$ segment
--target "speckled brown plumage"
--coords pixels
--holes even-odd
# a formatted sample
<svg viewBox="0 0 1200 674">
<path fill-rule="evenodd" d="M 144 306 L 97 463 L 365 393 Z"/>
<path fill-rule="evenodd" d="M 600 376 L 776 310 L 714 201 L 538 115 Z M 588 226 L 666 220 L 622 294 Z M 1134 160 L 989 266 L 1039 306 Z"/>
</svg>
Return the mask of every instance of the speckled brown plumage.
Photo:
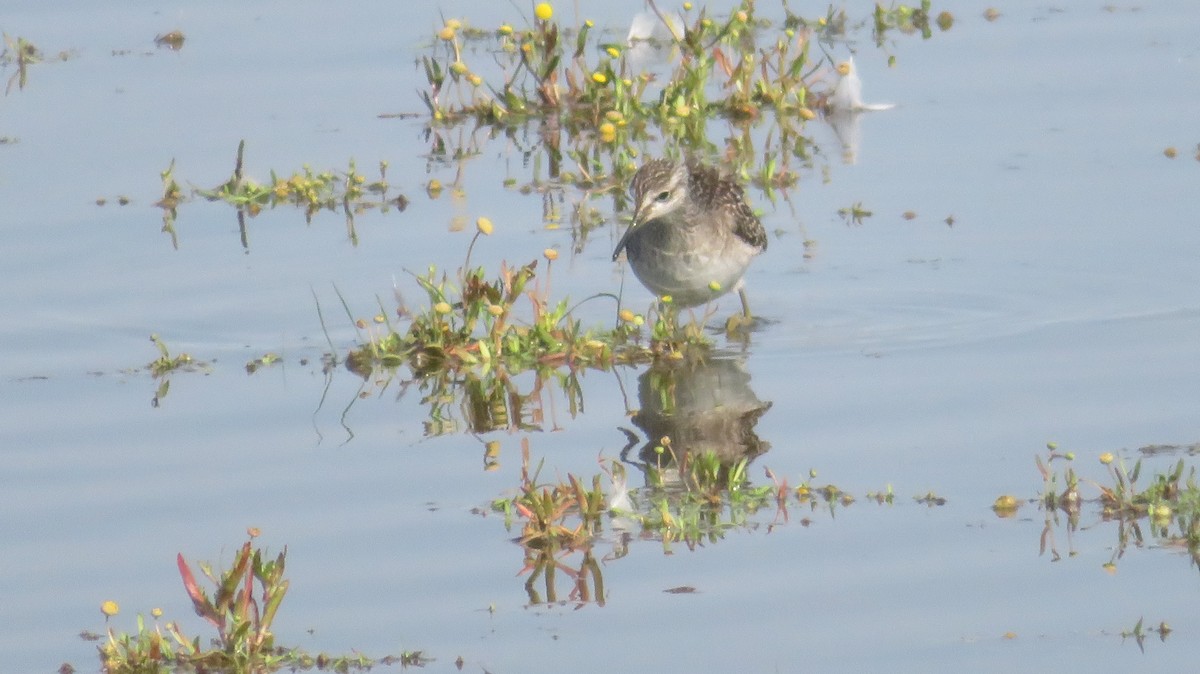
<svg viewBox="0 0 1200 674">
<path fill-rule="evenodd" d="M 634 176 L 631 185 L 636 210 L 633 223 L 615 247 L 614 261 L 624 249 L 635 274 L 655 295 L 671 295 L 679 306 L 693 306 L 705 303 L 733 289 L 739 290 L 745 316 L 750 316 L 740 279 L 753 258 L 767 248 L 766 231 L 746 201 L 743 189 L 734 179 L 723 175 L 715 168 L 693 161 L 684 162 L 656 159 L 645 163 Z"/>
</svg>

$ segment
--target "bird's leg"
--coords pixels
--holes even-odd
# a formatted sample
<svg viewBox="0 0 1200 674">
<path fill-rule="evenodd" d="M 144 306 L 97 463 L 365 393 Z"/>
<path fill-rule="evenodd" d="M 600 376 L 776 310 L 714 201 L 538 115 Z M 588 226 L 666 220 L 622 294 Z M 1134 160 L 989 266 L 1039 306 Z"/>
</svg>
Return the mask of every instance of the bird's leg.
<svg viewBox="0 0 1200 674">
<path fill-rule="evenodd" d="M 739 314 L 734 314 L 729 317 L 726 322 L 726 331 L 728 335 L 745 329 L 752 325 L 753 321 L 753 317 L 750 311 L 746 294 L 744 288 L 739 288 L 738 292 L 742 307 L 742 312 Z"/>
<path fill-rule="evenodd" d="M 748 322 L 752 320 L 752 315 L 748 305 L 748 299 L 744 287 L 739 287 L 738 292 L 743 311 L 743 318 Z"/>
</svg>

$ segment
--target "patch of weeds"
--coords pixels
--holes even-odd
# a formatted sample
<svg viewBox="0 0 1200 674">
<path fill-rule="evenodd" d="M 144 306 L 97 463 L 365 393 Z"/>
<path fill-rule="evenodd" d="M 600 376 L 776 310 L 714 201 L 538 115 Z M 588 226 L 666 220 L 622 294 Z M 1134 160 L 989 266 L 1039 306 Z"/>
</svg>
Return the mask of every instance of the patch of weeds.
<svg viewBox="0 0 1200 674">
<path fill-rule="evenodd" d="M 592 542 L 608 509 L 606 497 L 600 486 L 600 475 L 594 476 L 588 484 L 574 475 L 568 475 L 566 480 L 555 483 L 539 483 L 542 462 L 531 471 L 528 437 L 522 440 L 522 461 L 521 480 L 516 497 L 496 499 L 491 503 L 491 510 L 503 514 L 506 528 L 511 528 L 516 520 L 520 520 L 520 535 L 517 540 L 525 554 L 521 575 L 527 576 L 525 586 L 531 605 L 559 602 L 559 593 L 556 580 L 560 572 L 568 578 L 573 586 L 566 598 L 577 603 L 597 602 L 603 605 L 604 597 L 602 571 L 592 552 Z M 568 563 L 569 559 L 577 556 L 577 563 Z"/>
<path fill-rule="evenodd" d="M 352 158 L 344 171 L 327 170 L 317 172 L 307 165 L 285 177 L 271 170 L 269 182 L 262 183 L 246 176 L 244 170 L 245 140 L 239 142 L 233 173 L 225 182 L 211 189 L 193 189 L 191 195 L 185 194 L 173 177 L 174 160 L 162 174 L 164 196 L 156 205 L 164 210 L 164 231 L 171 233 L 173 244 L 177 245 L 174 227 L 178 206 L 193 195 L 212 201 L 221 201 L 237 208 L 243 246 L 248 247 L 246 217 L 255 217 L 264 210 L 286 207 L 300 208 L 304 213 L 306 222 L 311 223 L 315 215 L 321 212 L 340 213 L 345 219 L 348 236 L 352 243 L 358 243 L 354 217 L 368 211 L 388 212 L 406 210 L 409 200 L 393 188 L 387 178 L 389 162 L 381 161 L 378 166 L 378 175 L 372 178 L 360 171 Z"/>
<path fill-rule="evenodd" d="M 1047 510 L 1062 509 L 1069 512 L 1077 512 L 1079 508 L 1080 498 L 1078 490 L 1079 479 L 1070 463 L 1076 458 L 1073 452 L 1059 453 L 1057 443 L 1051 442 L 1047 444 L 1047 458 L 1044 463 L 1040 455 L 1034 455 L 1038 470 L 1043 480 L 1043 489 L 1041 497 L 1042 504 Z M 1059 474 L 1050 467 L 1056 461 L 1062 461 L 1068 464 L 1062 475 L 1063 489 L 1060 494 L 1058 490 Z"/>
<path fill-rule="evenodd" d="M 178 237 L 174 226 L 177 215 L 177 207 L 185 197 L 183 190 L 174 178 L 174 159 L 160 175 L 163 186 L 163 197 L 154 205 L 162 210 L 163 232 L 168 233 L 171 238 L 173 248 L 178 250 Z"/>
<path fill-rule="evenodd" d="M 904 34 L 919 33 L 924 40 L 932 37 L 931 17 L 932 7 L 931 0 L 922 0 L 919 7 L 903 4 L 894 4 L 889 8 L 884 8 L 882 3 L 877 3 L 875 8 L 873 34 L 877 46 L 883 46 L 890 32 L 895 31 Z M 953 17 L 947 11 L 938 15 L 935 24 L 943 31 L 949 30 L 953 24 Z"/>
<path fill-rule="evenodd" d="M 1194 466 L 1190 468 L 1182 458 L 1166 471 L 1153 473 L 1143 487 L 1139 483 L 1143 477 L 1143 460 L 1139 459 L 1131 466 L 1111 452 L 1102 452 L 1098 458 L 1107 475 L 1101 480 L 1084 479 L 1078 476 L 1071 463 L 1075 457 L 1073 452 L 1059 452 L 1056 443 L 1048 443 L 1046 460 L 1036 456 L 1036 464 L 1043 481 L 1043 491 L 1037 502 L 1047 515 L 1041 538 L 1042 553 L 1049 549 L 1055 562 L 1062 558 L 1055 543 L 1055 533 L 1062 525 L 1060 515 L 1067 517 L 1065 527 L 1069 539 L 1078 528 L 1081 512 L 1086 504 L 1095 504 L 1100 518 L 1116 526 L 1117 541 L 1112 559 L 1105 568 L 1115 572 L 1115 561 L 1121 557 L 1129 546 L 1142 547 L 1146 541 L 1143 526 L 1149 525 L 1150 534 L 1158 538 L 1162 546 L 1186 549 L 1194 564 L 1200 567 L 1200 487 L 1196 481 Z M 1014 496 L 1001 496 L 994 507 L 999 517 L 1011 517 L 1019 505 Z M 1080 493 L 1080 484 L 1090 484 L 1097 490 L 1097 497 L 1085 500 Z M 1052 468 L 1055 461 L 1068 462 L 1067 468 L 1060 473 Z M 1077 554 L 1072 546 L 1069 553 L 1072 557 Z"/>
<path fill-rule="evenodd" d="M 601 459 L 601 472 L 587 479 L 568 474 L 566 479 L 541 483 L 542 462 L 531 470 L 528 438 L 522 440 L 522 472 L 515 495 L 494 499 L 488 509 L 503 516 L 506 529 L 521 531 L 516 541 L 525 551 L 524 573 L 551 574 L 556 570 L 577 580 L 582 573 L 599 580 L 599 569 L 591 570 L 593 547 L 601 540 L 615 545 L 607 561 L 628 555 L 628 543 L 634 538 L 659 541 L 667 555 L 679 541 L 691 549 L 720 542 L 730 530 L 753 530 L 765 524 L 769 528 L 789 521 L 789 508 L 797 504 L 811 511 L 824 511 L 833 519 L 838 509 L 851 506 L 857 499 L 834 485 L 805 482 L 793 489 L 767 469 L 771 484 L 753 485 L 748 476 L 748 458 L 725 462 L 713 451 L 675 457 L 669 438 L 660 439 L 662 461 L 639 466 L 647 482 L 643 487 L 630 487 L 625 463 Z M 871 496 L 878 504 L 891 503 L 889 490 Z"/>
<path fill-rule="evenodd" d="M 1144 618 L 1140 618 L 1131 630 L 1123 630 L 1121 633 L 1122 640 L 1133 639 L 1141 652 L 1145 652 L 1144 646 L 1146 638 L 1151 634 L 1157 634 L 1161 642 L 1165 643 L 1168 636 L 1173 630 L 1165 621 L 1161 621 L 1158 626 L 1152 627 L 1148 629 L 1144 626 Z"/>
<path fill-rule="evenodd" d="M 5 45 L 5 49 L 0 55 L 0 65 L 16 64 L 17 70 L 9 79 L 6 86 L 5 94 L 10 93 L 15 83 L 19 90 L 23 90 L 27 82 L 27 66 L 38 63 L 42 60 L 42 53 L 36 46 L 24 38 L 20 37 L 13 38 L 4 33 L 3 38 Z"/>
<path fill-rule="evenodd" d="M 150 339 L 155 345 L 159 352 L 159 357 L 147 365 L 154 377 L 160 377 L 180 368 L 188 367 L 194 364 L 193 358 L 188 353 L 181 353 L 175 356 L 171 355 L 167 347 L 157 334 L 151 334 Z"/>
<path fill-rule="evenodd" d="M 176 371 L 194 371 L 207 369 L 207 364 L 195 360 L 187 353 L 172 355 L 166 345 L 157 334 L 151 334 L 150 339 L 155 344 L 160 356 L 146 365 L 155 379 L 161 380 L 151 403 L 153 407 L 158 407 L 169 392 L 170 384 L 170 375 Z"/>
<path fill-rule="evenodd" d="M 205 563 L 197 564 L 198 572 L 213 585 L 211 591 L 205 590 L 197 580 L 197 575 L 181 554 L 177 556 L 177 565 L 187 593 L 197 614 L 216 629 L 217 635 L 206 648 L 199 636 L 189 637 L 177 621 L 161 623 L 162 610 L 152 609 L 153 625 L 147 625 L 143 616 L 138 614 L 135 633 L 118 632 L 109 624 L 98 648 L 104 672 L 111 674 L 126 674 L 169 671 L 200 672 L 263 672 L 316 668 L 328 671 L 366 671 L 377 665 L 398 662 L 420 666 L 428 661 L 418 651 L 376 660 L 360 654 L 342 656 L 316 655 L 277 646 L 271 629 L 280 606 L 289 588 L 289 581 L 284 578 L 287 548 L 273 558 L 252 543 L 260 533 L 251 527 L 248 539 L 235 554 L 231 567 L 218 573 Z M 107 622 L 120 612 L 115 601 L 104 601 L 101 608 Z"/>
<path fill-rule="evenodd" d="M 280 361 L 280 356 L 273 353 L 267 353 L 262 356 L 246 362 L 245 368 L 248 374 L 253 374 L 262 368 L 269 367 Z"/>
<path fill-rule="evenodd" d="M 652 13 L 638 18 L 628 40 L 612 41 L 612 34 L 585 20 L 576 32 L 558 25 L 551 5 L 524 28 L 506 22 L 495 28 L 470 27 L 465 18 L 449 18 L 433 37 L 421 62 L 428 88 L 420 92 L 436 148 L 446 140 L 445 130 L 467 123 L 492 127 L 510 136 L 533 119 L 542 123 L 540 137 L 554 156 L 574 159 L 577 170 L 550 170 L 558 181 L 601 192 L 623 189 L 636 166 L 642 144 L 655 136 L 695 152 L 714 154 L 710 133 L 726 138 L 725 156 L 740 177 L 753 180 L 767 191 L 794 185 L 798 177 L 789 162 L 809 160 L 810 142 L 805 137 L 804 124 L 816 118 L 825 94 L 821 59 L 809 57 L 814 41 L 825 47 L 848 41 L 849 21 L 844 11 L 830 8 L 826 16 L 810 19 L 795 14 L 784 4 L 785 21 L 777 24 L 757 16 L 753 0 L 743 0 L 722 16 L 687 4 L 682 14 L 667 16 L 651 1 Z M 920 32 L 929 38 L 929 1 L 916 8 L 902 4 L 877 8 L 873 17 L 875 40 L 882 47 L 888 34 Z M 772 127 L 761 147 L 754 151 L 750 129 L 768 119 Z M 660 74 L 644 66 L 658 54 L 668 61 Z M 735 130 L 719 134 L 709 121 L 723 117 Z M 571 145 L 563 152 L 559 131 L 565 131 Z M 474 61 L 478 53 L 492 57 Z"/>
<path fill-rule="evenodd" d="M 9 94 L 15 83 L 20 91 L 25 88 L 27 81 L 27 67 L 45 61 L 45 56 L 42 51 L 31 42 L 22 37 L 13 38 L 3 33 L 4 49 L 0 53 L 0 66 L 15 65 L 17 70 L 8 80 L 5 91 L 5 95 Z M 54 57 L 60 61 L 66 61 L 76 55 L 74 51 L 66 50 L 60 52 Z"/>
<path fill-rule="evenodd" d="M 680 327 L 673 313 L 661 310 L 648 337 L 642 333 L 645 319 L 630 312 L 620 311 L 615 328 L 584 329 L 566 300 L 551 301 L 552 270 L 559 253 L 554 249 L 544 250 L 545 271 L 539 271 L 540 259 L 516 268 L 502 263 L 498 276 L 489 281 L 484 267 L 471 267 L 470 256 L 477 241 L 492 232 L 492 221 L 480 217 L 463 266 L 454 277 L 431 266 L 422 274 L 409 272 L 428 297 L 428 308 L 414 313 L 401 303 L 394 313 L 408 325 L 398 328 L 383 309 L 370 320 L 353 319 L 360 336 L 360 346 L 349 353 L 346 366 L 365 377 L 378 367 L 391 368 L 406 363 L 417 375 L 472 370 L 486 374 L 494 370 L 510 373 L 547 368 L 607 368 L 617 364 L 645 363 L 660 357 L 676 357 L 689 350 L 705 350 L 709 342 L 696 325 Z"/>
<path fill-rule="evenodd" d="M 849 207 L 842 208 L 838 210 L 838 214 L 847 225 L 853 225 L 858 226 L 862 225 L 865 219 L 873 216 L 873 212 L 864 208 L 861 202 L 857 202 Z"/>
</svg>

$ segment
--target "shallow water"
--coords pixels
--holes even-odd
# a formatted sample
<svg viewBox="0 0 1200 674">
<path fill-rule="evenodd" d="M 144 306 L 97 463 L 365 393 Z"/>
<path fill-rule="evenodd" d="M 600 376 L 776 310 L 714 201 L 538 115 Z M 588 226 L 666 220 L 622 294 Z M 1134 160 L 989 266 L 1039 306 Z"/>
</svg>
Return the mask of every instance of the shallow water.
<svg viewBox="0 0 1200 674">
<path fill-rule="evenodd" d="M 420 390 L 366 386 L 347 372 L 321 374 L 325 342 L 312 297 L 317 294 L 338 349 L 355 343 L 333 286 L 365 317 L 398 286 L 413 305 L 424 299 L 404 271 L 460 265 L 476 216 L 491 216 L 497 232 L 475 248 L 476 263 L 527 262 L 552 245 L 565 253 L 553 270 L 554 291 L 579 298 L 620 287 L 620 268 L 609 261 L 616 226 L 600 230 L 574 255 L 569 227 L 546 229 L 540 198 L 503 187 L 504 177 L 527 183 L 533 171 L 510 143 L 474 134 L 482 153 L 462 165 L 428 160 L 421 119 L 380 119 L 382 113 L 419 112 L 422 75 L 412 62 L 441 19 L 435 7 L 303 2 L 165 10 L 150 2 L 113 9 L 17 2 L 3 29 L 71 59 L 31 66 L 26 87 L 4 97 L 0 152 L 0 265 L 8 281 L 0 297 L 1 525 L 0 654 L 8 671 L 97 670 L 94 648 L 76 633 L 103 630 L 100 601 L 121 602 L 120 629 L 156 605 L 200 634 L 172 558 L 228 561 L 246 526 L 260 526 L 272 551 L 287 545 L 292 586 L 275 629 L 280 643 L 333 652 L 423 650 L 443 672 L 461 655 L 473 671 L 738 670 L 1015 670 L 1061 661 L 1076 669 L 1178 668 L 1192 663 L 1196 569 L 1183 554 L 1153 544 L 1127 551 L 1108 575 L 1118 533 L 1086 509 L 1081 532 L 1056 531 L 1060 562 L 1039 551 L 1043 514 L 1028 506 L 1016 520 L 997 520 L 989 506 L 1003 492 L 1034 499 L 1042 486 L 1033 459 L 1049 440 L 1077 453 L 1080 474 L 1103 480 L 1098 453 L 1200 441 L 1196 211 L 1200 57 L 1191 5 L 1167 1 L 1134 9 L 1005 3 L 1000 20 L 987 23 L 974 3 L 935 3 L 958 17 L 951 32 L 889 42 L 897 67 L 863 35 L 855 59 L 870 101 L 897 102 L 897 109 L 862 116 L 856 164 L 844 164 L 831 129 L 809 124 L 824 152 L 785 204 L 752 192 L 772 241 L 746 278 L 754 308 L 766 319 L 746 347 L 722 345 L 749 377 L 744 394 L 772 404 L 753 429 L 770 447 L 750 468 L 759 484 L 765 467 L 797 484 L 811 470 L 854 495 L 893 486 L 896 505 L 859 504 L 741 530 L 699 548 L 634 540 L 627 556 L 603 562 L 604 604 L 532 603 L 524 585 L 522 551 L 498 516 L 472 514 L 517 485 L 523 437 L 553 475 L 597 473 L 596 457 L 620 454 L 637 400 L 638 371 L 588 372 L 582 378 L 585 413 L 573 416 L 556 388 L 544 395 L 542 432 L 428 435 Z M 339 215 L 273 211 L 250 220 L 246 247 L 231 208 L 195 200 L 180 207 L 177 250 L 161 229 L 158 174 L 173 160 L 180 181 L 207 188 L 226 180 L 243 137 L 249 175 L 360 165 L 390 161 L 389 178 L 413 201 L 405 212 L 358 217 L 354 246 Z M 152 407 L 158 383 L 140 367 L 157 356 L 149 334 L 210 364 L 204 371 L 172 375 L 168 394 Z M 1142 618 L 1176 630 L 1140 649 L 1118 635 Z M 520 20 L 508 4 L 478 3 L 463 12 L 477 26 Z M 450 186 L 461 167 L 464 197 L 430 200 L 421 187 L 433 176 Z M 178 27 L 188 36 L 180 53 L 154 49 L 152 36 Z M 271 350 L 283 363 L 247 377 L 242 365 Z M 848 227 L 836 212 L 859 201 L 875 215 Z M 594 17 L 618 32 L 637 2 Z M 501 441 L 500 470 L 484 470 L 484 439 Z M 580 309 L 589 320 L 608 321 L 611 307 L 594 301 Z M 650 299 L 629 275 L 624 294 L 632 307 Z M 911 501 L 931 490 L 948 501 L 938 508 Z M 1147 463 L 1162 470 L 1178 459 L 1174 453 Z"/>
</svg>

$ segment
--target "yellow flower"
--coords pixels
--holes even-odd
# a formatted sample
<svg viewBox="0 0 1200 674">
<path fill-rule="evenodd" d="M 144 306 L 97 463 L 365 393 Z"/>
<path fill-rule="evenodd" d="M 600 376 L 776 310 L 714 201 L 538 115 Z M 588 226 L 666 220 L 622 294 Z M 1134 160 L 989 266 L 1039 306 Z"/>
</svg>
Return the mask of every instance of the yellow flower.
<svg viewBox="0 0 1200 674">
<path fill-rule="evenodd" d="M 608 55 L 613 58 L 617 58 L 620 56 L 620 52 L 615 46 L 610 46 L 605 49 Z"/>
<path fill-rule="evenodd" d="M 1100 455 L 1099 459 L 1101 463 L 1106 465 L 1111 464 L 1114 459 L 1114 455 L 1110 452 L 1105 452 Z"/>
<path fill-rule="evenodd" d="M 550 3 L 544 2 L 535 6 L 534 13 L 537 18 L 543 21 L 547 21 L 553 16 L 553 9 Z"/>
<path fill-rule="evenodd" d="M 111 617 L 117 615 L 119 612 L 119 606 L 115 601 L 109 600 L 102 603 L 101 608 L 102 613 L 107 617 Z"/>
<path fill-rule="evenodd" d="M 450 70 L 457 75 L 462 75 L 468 72 L 468 68 L 464 62 L 460 61 L 456 61 L 450 65 Z"/>
<path fill-rule="evenodd" d="M 483 217 L 477 218 L 477 228 L 479 232 L 485 235 L 490 235 L 493 230 L 493 224 L 489 218 Z"/>
<path fill-rule="evenodd" d="M 624 322 L 633 322 L 636 316 L 631 310 L 627 309 L 622 309 L 619 313 L 619 318 Z"/>
<path fill-rule="evenodd" d="M 689 11 L 693 8 L 693 4 L 690 2 L 684 2 L 682 6 L 685 11 Z"/>
<path fill-rule="evenodd" d="M 810 121 L 815 119 L 816 115 L 814 111 L 806 107 L 801 107 L 798 111 L 799 116 L 806 121 Z"/>
<path fill-rule="evenodd" d="M 602 141 L 608 143 L 612 142 L 615 138 L 615 126 L 609 122 L 604 122 L 599 127 L 599 134 Z"/>
<path fill-rule="evenodd" d="M 492 304 L 488 306 L 487 311 L 493 316 L 497 317 L 501 316 L 504 312 L 504 308 L 499 305 Z"/>
<path fill-rule="evenodd" d="M 605 74 L 597 71 L 593 73 L 591 77 L 593 81 L 597 83 L 602 85 L 607 83 L 607 78 Z"/>
<path fill-rule="evenodd" d="M 722 287 L 720 283 L 716 280 L 712 280 L 708 285 L 711 291 L 716 292 L 720 292 Z"/>
<path fill-rule="evenodd" d="M 462 24 L 458 19 L 451 18 L 445 22 L 445 26 L 450 28 L 454 30 L 461 28 Z"/>
<path fill-rule="evenodd" d="M 551 261 L 557 259 L 558 255 L 558 251 L 552 248 L 548 248 L 543 251 L 544 256 Z"/>
<path fill-rule="evenodd" d="M 450 41 L 454 39 L 455 35 L 455 29 L 447 25 L 445 26 L 439 31 L 438 36 L 441 40 L 446 41 Z"/>
<path fill-rule="evenodd" d="M 160 618 L 163 614 L 162 609 L 156 607 L 151 610 L 152 617 L 156 618 Z"/>
<path fill-rule="evenodd" d="M 668 304 L 672 303 L 673 299 L 674 298 L 670 295 L 664 295 L 660 297 L 660 299 L 664 304 Z"/>
<path fill-rule="evenodd" d="M 481 85 L 482 79 L 479 75 L 475 74 L 471 74 L 467 76 L 468 82 L 473 86 L 477 87 Z"/>
<path fill-rule="evenodd" d="M 993 510 L 999 517 L 1008 518 L 1015 516 L 1019 506 L 1018 500 L 1013 495 L 1002 495 L 996 499 L 993 505 Z"/>
<path fill-rule="evenodd" d="M 498 29 L 498 33 L 503 36 L 511 35 L 513 33 L 513 29 L 511 25 L 507 24 L 502 24 Z"/>
<path fill-rule="evenodd" d="M 436 313 L 444 315 L 450 313 L 452 307 L 447 303 L 443 301 L 435 304 L 433 308 Z"/>
</svg>

